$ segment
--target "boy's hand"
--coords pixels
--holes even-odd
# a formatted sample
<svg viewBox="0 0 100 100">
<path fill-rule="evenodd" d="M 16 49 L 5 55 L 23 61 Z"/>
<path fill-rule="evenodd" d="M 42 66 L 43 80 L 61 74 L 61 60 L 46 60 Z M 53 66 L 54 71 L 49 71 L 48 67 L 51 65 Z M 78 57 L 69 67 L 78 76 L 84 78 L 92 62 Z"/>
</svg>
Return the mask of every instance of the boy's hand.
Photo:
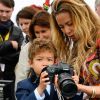
<svg viewBox="0 0 100 100">
<path fill-rule="evenodd" d="M 49 74 L 45 71 L 41 73 L 39 86 L 37 88 L 38 93 L 41 95 L 43 94 L 43 92 L 46 88 L 46 86 L 50 84 L 49 77 L 47 77 L 48 75 Z"/>
</svg>

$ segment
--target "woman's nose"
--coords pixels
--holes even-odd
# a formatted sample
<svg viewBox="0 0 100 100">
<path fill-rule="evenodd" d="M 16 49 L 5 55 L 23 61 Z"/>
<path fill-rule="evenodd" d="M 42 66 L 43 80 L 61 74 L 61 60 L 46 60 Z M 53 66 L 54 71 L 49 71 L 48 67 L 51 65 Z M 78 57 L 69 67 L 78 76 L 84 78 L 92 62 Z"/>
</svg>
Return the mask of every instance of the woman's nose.
<svg viewBox="0 0 100 100">
<path fill-rule="evenodd" d="M 43 39 L 44 37 L 42 33 L 39 33 L 38 38 Z"/>
<path fill-rule="evenodd" d="M 68 36 L 72 35 L 71 34 L 71 32 L 70 28 L 66 27 L 64 29 L 64 33 Z"/>
<path fill-rule="evenodd" d="M 24 30 L 26 29 L 26 25 L 23 24 L 22 27 L 23 31 Z"/>
</svg>

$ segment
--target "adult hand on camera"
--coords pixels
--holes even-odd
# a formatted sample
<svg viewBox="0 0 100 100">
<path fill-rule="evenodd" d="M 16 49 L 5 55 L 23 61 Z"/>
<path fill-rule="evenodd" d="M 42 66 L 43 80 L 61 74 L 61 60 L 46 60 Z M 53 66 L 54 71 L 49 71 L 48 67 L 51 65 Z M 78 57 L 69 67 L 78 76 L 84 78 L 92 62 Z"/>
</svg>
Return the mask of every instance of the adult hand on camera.
<svg viewBox="0 0 100 100">
<path fill-rule="evenodd" d="M 55 75 L 54 84 L 55 86 L 58 90 L 60 93 L 60 89 L 58 83 L 58 75 Z"/>
<path fill-rule="evenodd" d="M 79 82 L 79 77 L 74 69 L 74 76 L 72 76 L 72 78 L 75 82 L 77 85 Z"/>
</svg>

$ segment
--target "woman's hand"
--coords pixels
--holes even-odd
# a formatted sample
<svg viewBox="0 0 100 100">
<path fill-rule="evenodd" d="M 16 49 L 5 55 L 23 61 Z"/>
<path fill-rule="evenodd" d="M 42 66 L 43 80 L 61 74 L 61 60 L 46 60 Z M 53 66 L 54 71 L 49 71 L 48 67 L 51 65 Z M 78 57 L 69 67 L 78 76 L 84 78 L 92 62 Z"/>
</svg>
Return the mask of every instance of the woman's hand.
<svg viewBox="0 0 100 100">
<path fill-rule="evenodd" d="M 58 82 L 58 75 L 55 75 L 54 84 L 57 90 L 60 92 L 60 90 Z"/>
<path fill-rule="evenodd" d="M 79 77 L 74 69 L 74 76 L 72 76 L 72 78 L 75 82 L 77 85 L 79 82 Z"/>
<path fill-rule="evenodd" d="M 54 83 L 56 88 L 60 87 L 58 85 L 58 75 L 55 75 Z"/>
</svg>

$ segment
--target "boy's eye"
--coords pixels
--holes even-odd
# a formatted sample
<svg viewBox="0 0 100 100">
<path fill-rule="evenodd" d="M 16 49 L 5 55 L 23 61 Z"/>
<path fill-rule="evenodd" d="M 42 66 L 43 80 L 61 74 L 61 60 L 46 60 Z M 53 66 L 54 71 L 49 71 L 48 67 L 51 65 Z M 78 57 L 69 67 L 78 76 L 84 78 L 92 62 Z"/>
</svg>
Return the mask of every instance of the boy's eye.
<svg viewBox="0 0 100 100">
<path fill-rule="evenodd" d="M 53 61 L 53 59 L 48 59 L 48 61 Z"/>
<path fill-rule="evenodd" d="M 38 59 L 36 60 L 41 61 L 43 59 Z"/>
</svg>

